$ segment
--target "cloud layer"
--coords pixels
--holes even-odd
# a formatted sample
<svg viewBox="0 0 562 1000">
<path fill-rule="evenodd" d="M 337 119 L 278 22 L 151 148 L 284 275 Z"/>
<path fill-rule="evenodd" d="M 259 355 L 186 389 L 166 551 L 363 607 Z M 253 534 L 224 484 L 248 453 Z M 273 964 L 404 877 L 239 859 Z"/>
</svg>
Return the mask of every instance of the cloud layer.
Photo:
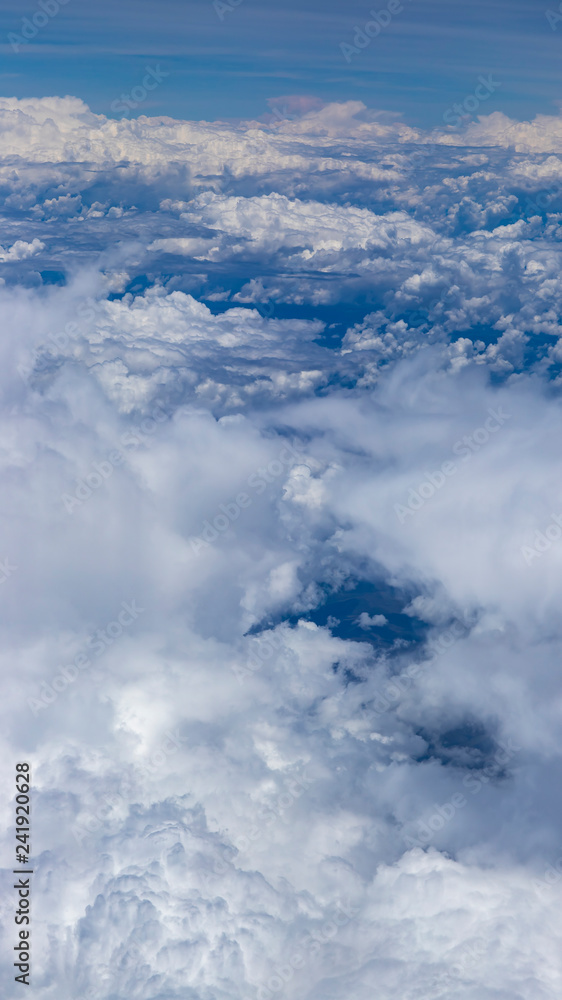
<svg viewBox="0 0 562 1000">
<path fill-rule="evenodd" d="M 267 1000 L 271 997 L 345 1000 L 392 999 L 549 1000 L 559 996 L 561 972 L 555 929 L 562 888 L 560 783 L 562 704 L 559 691 L 562 516 L 559 374 L 559 119 L 517 123 L 493 114 L 463 128 L 427 134 L 377 119 L 358 103 L 315 108 L 290 121 L 207 124 L 155 119 L 109 122 L 72 97 L 39 101 L 0 100 L 4 207 L 1 268 L 4 514 L 2 528 L 3 789 L 11 800 L 15 760 L 30 760 L 33 772 L 33 995 L 98 1000 Z M 11 857 L 13 829 L 7 812 L 2 829 L 4 856 Z M 4 936 L 14 935 L 10 897 L 1 908 Z"/>
</svg>

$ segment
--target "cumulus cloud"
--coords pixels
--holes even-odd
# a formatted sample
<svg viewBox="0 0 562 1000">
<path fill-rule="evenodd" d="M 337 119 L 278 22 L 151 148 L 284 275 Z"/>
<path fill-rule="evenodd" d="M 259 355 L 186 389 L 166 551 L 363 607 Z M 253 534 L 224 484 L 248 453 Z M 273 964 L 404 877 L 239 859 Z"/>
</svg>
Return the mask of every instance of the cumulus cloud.
<svg viewBox="0 0 562 1000">
<path fill-rule="evenodd" d="M 379 627 L 388 624 L 388 620 L 384 615 L 380 614 L 371 616 L 366 612 L 362 612 L 359 617 L 358 622 L 361 628 L 366 629 L 373 627 Z"/>
<path fill-rule="evenodd" d="M 557 119 L 507 125 L 494 114 L 461 131 L 426 134 L 373 117 L 358 102 L 305 109 L 298 119 L 234 125 L 151 119 L 109 122 L 74 99 L 0 100 L 6 235 L 2 255 L 2 467 L 4 483 L 0 584 L 3 674 L 18 680 L 4 688 L 2 778 L 6 801 L 12 798 L 14 762 L 29 759 L 33 771 L 34 991 L 39 998 L 334 998 L 402 997 L 557 998 L 561 967 L 554 930 L 562 889 L 560 780 L 562 707 L 559 690 L 562 512 L 560 482 L 560 365 Z M 1 833 L 5 858 L 13 851 L 13 820 L 6 809 Z M 7 938 L 14 924 L 10 896 L 0 906 Z M 10 957 L 2 959 L 5 983 L 13 979 Z"/>
<path fill-rule="evenodd" d="M 12 247 L 5 249 L 0 246 L 0 262 L 6 262 L 24 260 L 35 255 L 45 248 L 45 244 L 38 239 L 36 237 L 31 243 L 21 240 L 17 240 Z"/>
</svg>

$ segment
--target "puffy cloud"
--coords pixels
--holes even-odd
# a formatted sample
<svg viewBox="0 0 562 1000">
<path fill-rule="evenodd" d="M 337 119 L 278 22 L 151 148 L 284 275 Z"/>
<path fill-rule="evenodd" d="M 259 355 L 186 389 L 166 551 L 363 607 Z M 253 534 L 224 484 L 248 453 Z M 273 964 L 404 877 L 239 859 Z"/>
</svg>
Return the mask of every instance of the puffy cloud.
<svg viewBox="0 0 562 1000">
<path fill-rule="evenodd" d="M 559 778 L 562 713 L 559 689 L 562 513 L 559 479 L 559 256 L 556 214 L 529 202 L 557 176 L 556 121 L 546 123 L 543 150 L 515 157 L 495 116 L 460 132 L 428 136 L 372 117 L 356 104 L 313 108 L 296 120 L 234 125 L 148 120 L 108 122 L 71 98 L 0 102 L 6 142 L 2 181 L 9 189 L 0 307 L 4 318 L 0 460 L 4 482 L 0 584 L 3 671 L 18 680 L 5 688 L 2 773 L 6 802 L 14 795 L 13 762 L 29 759 L 33 775 L 33 988 L 39 997 L 170 998 L 371 997 L 373 980 L 381 997 L 554 998 L 559 994 L 560 968 L 554 930 L 561 889 Z M 13 851 L 13 821 L 7 811 L 1 833 L 6 857 Z M 541 124 L 516 126 L 528 143 Z M 1 916 L 12 927 L 12 899 L 5 898 Z"/>
<path fill-rule="evenodd" d="M 362 612 L 358 620 L 360 627 L 366 629 L 373 627 L 379 627 L 388 624 L 388 620 L 384 615 L 380 614 L 371 616 L 366 612 Z"/>
<path fill-rule="evenodd" d="M 40 240 L 36 238 L 31 243 L 21 240 L 17 240 L 11 247 L 6 250 L 0 246 L 0 262 L 9 262 L 23 260 L 36 255 L 46 247 Z"/>
</svg>

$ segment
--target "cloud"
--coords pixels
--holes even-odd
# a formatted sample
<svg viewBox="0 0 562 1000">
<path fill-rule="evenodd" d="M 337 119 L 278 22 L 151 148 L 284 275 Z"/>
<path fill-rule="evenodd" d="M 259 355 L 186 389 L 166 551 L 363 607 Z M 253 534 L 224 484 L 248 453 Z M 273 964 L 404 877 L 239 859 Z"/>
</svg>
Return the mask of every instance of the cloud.
<svg viewBox="0 0 562 1000">
<path fill-rule="evenodd" d="M 381 614 L 370 616 L 366 612 L 362 612 L 358 619 L 358 622 L 361 628 L 366 629 L 373 627 L 379 627 L 388 624 L 388 620 L 385 616 Z"/>
<path fill-rule="evenodd" d="M 35 255 L 45 249 L 45 244 L 36 238 L 30 243 L 20 240 L 16 241 L 13 246 L 6 250 L 0 246 L 0 262 L 8 262 L 24 260 Z"/>
<path fill-rule="evenodd" d="M 39 997 L 137 998 L 371 997 L 374 979 L 381 998 L 448 995 L 555 999 L 559 974 L 555 914 L 560 905 L 560 695 L 560 542 L 551 528 L 560 515 L 559 280 L 556 121 L 546 123 L 540 151 L 515 155 L 495 117 L 457 133 L 426 134 L 371 118 L 361 104 L 328 105 L 274 126 L 163 121 L 107 122 L 74 98 L 0 102 L 6 153 L 0 167 L 8 189 L 0 304 L 7 334 L 2 340 L 3 564 L 18 568 L 4 578 L 1 653 L 6 677 L 2 778 L 11 803 L 15 761 L 30 761 L 33 777 L 34 989 Z M 3 847 L 13 851 L 13 819 L 5 809 Z M 6 927 L 13 927 L 12 898 L 1 903 Z M 125 626 L 119 615 L 133 605 L 143 611 Z M 541 124 L 515 126 L 537 142 Z"/>
</svg>

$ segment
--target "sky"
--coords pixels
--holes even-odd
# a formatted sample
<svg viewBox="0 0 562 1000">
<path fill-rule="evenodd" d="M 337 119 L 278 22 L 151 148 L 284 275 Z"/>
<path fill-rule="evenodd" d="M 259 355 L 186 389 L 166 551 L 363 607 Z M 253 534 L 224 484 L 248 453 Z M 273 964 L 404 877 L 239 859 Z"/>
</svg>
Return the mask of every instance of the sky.
<svg viewBox="0 0 562 1000">
<path fill-rule="evenodd" d="M 207 0 L 163 0 L 157 4 L 143 0 L 97 1 L 69 0 L 16 52 L 7 36 L 21 34 L 23 21 L 42 9 L 32 0 L 23 4 L 4 0 L 0 14 L 0 49 L 2 56 L 2 92 L 11 97 L 70 95 L 82 98 L 95 113 L 116 117 L 111 104 L 140 85 L 149 65 L 168 74 L 134 113 L 187 119 L 259 118 L 268 112 L 267 101 L 288 95 L 304 95 L 325 102 L 362 99 L 368 107 L 391 112 L 410 124 L 428 128 L 442 125 L 444 112 L 454 103 L 473 93 L 480 74 L 493 74 L 501 85 L 486 107 L 525 120 L 539 113 L 557 113 L 559 99 L 559 66 L 562 32 L 555 3 L 550 24 L 546 16 L 547 5 L 529 0 L 474 0 L 471 4 L 454 0 L 404 0 L 404 4 L 380 4 L 385 24 L 367 46 L 359 34 L 360 49 L 353 45 L 357 27 L 362 30 L 379 6 L 353 0 L 345 4 L 328 0 L 274 4 L 267 0 L 243 0 L 229 8 Z M 354 46 L 356 53 L 341 49 L 342 45 Z"/>
<path fill-rule="evenodd" d="M 0 862 L 0 979 L 5 1000 L 21 996 L 22 982 L 34 1000 L 373 1000 L 560 1000 L 562 981 L 559 916 L 562 899 L 562 627 L 562 399 L 562 121 L 553 87 L 557 24 L 526 4 L 406 4 L 357 54 L 342 49 L 369 12 L 258 8 L 244 0 L 221 20 L 212 5 L 85 5 L 69 0 L 20 51 L 6 51 L 0 107 Z M 28 856 L 32 868 L 29 915 L 18 909 L 14 869 Z M 30 795 L 29 834 L 15 816 Z M 6 34 L 27 14 L 2 11 Z M 31 958 L 13 965 L 18 940 Z"/>
</svg>

